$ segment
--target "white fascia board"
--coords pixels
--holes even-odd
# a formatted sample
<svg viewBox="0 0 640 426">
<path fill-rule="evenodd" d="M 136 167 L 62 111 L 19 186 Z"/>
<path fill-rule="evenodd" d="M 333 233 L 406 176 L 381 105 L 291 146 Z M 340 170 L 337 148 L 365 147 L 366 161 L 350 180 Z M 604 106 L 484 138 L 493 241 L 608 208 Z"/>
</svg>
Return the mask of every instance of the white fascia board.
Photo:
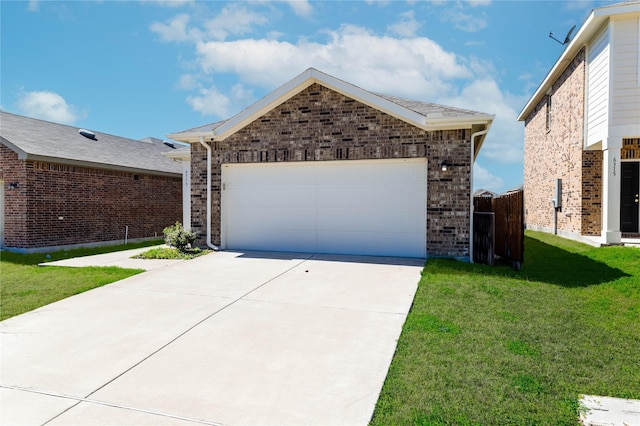
<svg viewBox="0 0 640 426">
<path fill-rule="evenodd" d="M 313 78 L 319 83 L 335 91 L 390 115 L 394 117 L 420 127 L 426 126 L 427 122 L 427 118 L 423 115 L 381 97 L 344 81 L 323 73 L 317 70 L 313 69 L 314 73 Z"/>
<path fill-rule="evenodd" d="M 160 154 L 164 156 L 171 159 L 184 161 L 185 160 L 190 160 L 191 156 L 190 150 L 189 152 L 164 152 Z"/>
<path fill-rule="evenodd" d="M 215 140 L 222 140 L 272 109 L 283 103 L 298 93 L 315 83 L 320 84 L 328 88 L 395 117 L 423 128 L 426 124 L 426 117 L 365 90 L 346 82 L 321 72 L 313 68 L 309 68 L 304 72 L 235 116 L 221 126 L 214 130 Z"/>
<path fill-rule="evenodd" d="M 209 139 L 213 139 L 214 134 L 213 129 L 212 131 L 202 132 L 184 132 L 168 134 L 166 136 L 170 139 L 181 142 L 190 143 L 188 144 L 198 143 L 201 137 Z"/>
<path fill-rule="evenodd" d="M 234 133 L 254 120 L 274 108 L 281 104 L 313 83 L 311 72 L 315 70 L 309 69 L 278 88 L 244 110 L 239 113 L 217 128 L 212 132 L 216 140 L 222 140 Z"/>
<path fill-rule="evenodd" d="M 593 37 L 600 29 L 603 24 L 612 16 L 633 13 L 640 13 L 640 2 L 631 3 L 608 6 L 592 10 L 588 17 L 582 25 L 572 40 L 556 62 L 550 71 L 531 97 L 520 113 L 517 119 L 519 121 L 524 121 L 542 97 L 549 89 L 568 65 L 568 61 L 572 60 L 582 47 L 589 43 Z"/>
<path fill-rule="evenodd" d="M 517 119 L 519 121 L 524 121 L 539 101 L 547 92 L 560 75 L 565 69 L 569 63 L 587 41 L 585 35 L 587 28 L 591 26 L 595 18 L 593 10 L 588 18 L 580 28 L 569 45 L 562 53 L 549 72 L 529 100 L 520 113 Z"/>
<path fill-rule="evenodd" d="M 28 155 L 28 153 L 3 137 L 0 137 L 0 139 L 1 143 L 11 150 L 18 154 L 18 159 L 21 160 L 26 160 Z"/>
<path fill-rule="evenodd" d="M 495 117 L 495 115 L 488 115 L 474 115 L 451 117 L 439 117 L 427 116 L 427 122 L 424 130 L 445 130 L 466 129 L 470 128 L 474 125 L 481 124 L 485 124 L 487 129 L 489 128 Z"/>
</svg>

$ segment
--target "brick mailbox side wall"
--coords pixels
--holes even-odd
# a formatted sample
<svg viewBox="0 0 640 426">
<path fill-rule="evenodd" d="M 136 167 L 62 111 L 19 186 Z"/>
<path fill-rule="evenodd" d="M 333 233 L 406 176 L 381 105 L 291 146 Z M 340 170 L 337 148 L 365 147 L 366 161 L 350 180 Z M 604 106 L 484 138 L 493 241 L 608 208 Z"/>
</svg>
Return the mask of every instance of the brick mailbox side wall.
<svg viewBox="0 0 640 426">
<path fill-rule="evenodd" d="M 553 230 L 554 212 L 551 202 L 554 195 L 556 178 L 562 179 L 562 209 L 557 214 L 557 226 L 559 231 L 581 235 L 600 235 L 602 156 L 600 151 L 584 151 L 584 113 L 585 51 L 583 48 L 573 59 L 561 76 L 553 83 L 551 91 L 552 101 L 552 124 L 547 129 L 546 112 L 548 97 L 542 99 L 525 121 L 524 170 L 525 221 L 527 226 Z"/>
<path fill-rule="evenodd" d="M 470 130 L 437 131 L 427 132 L 317 84 L 313 84 L 281 105 L 270 111 L 223 141 L 212 142 L 212 210 L 211 239 L 214 244 L 220 244 L 221 213 L 221 164 L 233 163 L 352 160 L 426 157 L 428 161 L 427 204 L 427 249 L 430 256 L 469 257 L 470 199 L 471 190 L 470 173 Z M 201 144 L 192 144 L 192 190 L 191 194 L 192 229 L 199 233 L 198 245 L 205 245 L 206 227 L 207 171 L 207 151 Z M 444 160 L 453 165 L 444 173 L 439 166 Z"/>
<path fill-rule="evenodd" d="M 129 238 L 162 237 L 162 229 L 182 219 L 182 196 L 181 177 L 170 177 L 90 168 L 45 162 L 18 160 L 16 154 L 2 146 L 2 162 L 5 190 L 5 246 L 26 249 L 55 246 L 124 240 L 127 225 Z M 17 189 L 7 190 L 8 184 L 14 180 L 19 184 Z"/>
</svg>

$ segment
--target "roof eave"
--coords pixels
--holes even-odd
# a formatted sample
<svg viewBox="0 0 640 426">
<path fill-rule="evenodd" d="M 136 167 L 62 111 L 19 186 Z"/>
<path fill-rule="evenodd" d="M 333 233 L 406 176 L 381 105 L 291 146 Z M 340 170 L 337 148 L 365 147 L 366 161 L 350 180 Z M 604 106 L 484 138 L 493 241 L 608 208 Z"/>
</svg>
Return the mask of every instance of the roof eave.
<svg viewBox="0 0 640 426">
<path fill-rule="evenodd" d="M 223 140 L 269 111 L 285 102 L 289 99 L 315 83 L 317 83 L 348 97 L 377 109 L 392 116 L 420 127 L 426 125 L 426 117 L 420 114 L 365 90 L 312 68 L 310 68 L 227 121 L 212 132 L 216 140 Z M 205 134 L 200 133 L 187 135 L 191 138 L 203 136 L 208 137 L 210 133 Z M 184 133 L 169 136 L 184 137 Z"/>
<path fill-rule="evenodd" d="M 214 134 L 213 130 L 205 132 L 181 132 L 169 134 L 166 135 L 167 137 L 176 141 L 183 142 L 191 144 L 198 143 L 201 137 L 208 139 L 213 139 Z"/>
<path fill-rule="evenodd" d="M 540 84 L 520 113 L 517 119 L 519 121 L 524 121 L 559 76 L 564 70 L 566 66 L 565 62 L 570 61 L 579 51 L 583 46 L 587 39 L 586 35 L 587 29 L 592 27 L 596 19 L 601 23 L 605 18 L 603 17 L 597 18 L 593 10 L 578 31 L 575 36 L 556 61 L 551 69 Z"/>
<path fill-rule="evenodd" d="M 163 155 L 163 156 L 174 160 L 178 160 L 182 161 L 186 160 L 190 160 L 191 156 L 191 152 L 185 152 L 181 151 L 179 152 L 164 152 L 160 154 Z"/>
<path fill-rule="evenodd" d="M 445 130 L 468 129 L 472 128 L 475 125 L 486 125 L 487 130 L 489 128 L 495 117 L 495 115 L 483 114 L 478 114 L 476 115 L 471 115 L 452 117 L 433 117 L 427 116 L 427 120 L 426 125 L 421 126 L 423 129 L 431 131 L 438 130 Z"/>
<path fill-rule="evenodd" d="M 611 16 L 628 13 L 636 13 L 640 11 L 640 7 L 637 3 L 608 6 L 592 10 L 587 18 L 578 31 L 573 39 L 565 49 L 557 60 L 554 65 L 524 107 L 518 116 L 517 121 L 524 121 L 556 80 L 566 68 L 565 62 L 572 60 L 582 47 L 584 47 L 595 34 L 599 31 L 602 26 Z"/>
<path fill-rule="evenodd" d="M 147 169 L 102 163 L 92 162 L 47 156 L 27 153 L 24 158 L 19 158 L 22 160 L 37 161 L 69 165 L 78 166 L 89 168 L 98 169 L 120 171 L 153 175 L 173 177 L 181 177 L 182 173 L 179 171 L 173 172 L 154 169 Z"/>
</svg>

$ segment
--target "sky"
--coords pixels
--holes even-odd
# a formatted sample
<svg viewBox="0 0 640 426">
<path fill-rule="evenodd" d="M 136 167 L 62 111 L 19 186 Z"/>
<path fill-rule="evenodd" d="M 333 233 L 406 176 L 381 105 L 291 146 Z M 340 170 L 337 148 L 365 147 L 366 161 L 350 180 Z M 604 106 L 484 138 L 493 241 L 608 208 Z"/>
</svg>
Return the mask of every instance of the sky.
<svg viewBox="0 0 640 426">
<path fill-rule="evenodd" d="M 5 111 L 134 139 L 150 136 L 167 139 L 165 135 L 231 117 L 311 67 L 370 91 L 496 115 L 474 167 L 474 187 L 500 192 L 523 184 L 523 123 L 517 121 L 518 114 L 565 48 L 548 36 L 551 31 L 561 41 L 574 24 L 579 28 L 592 9 L 615 1 L 497 1 L 493 0 L 447 1 L 257 1 L 237 2 L 172 0 L 87 1 L 1 0 L 0 5 L 0 108 Z"/>
</svg>

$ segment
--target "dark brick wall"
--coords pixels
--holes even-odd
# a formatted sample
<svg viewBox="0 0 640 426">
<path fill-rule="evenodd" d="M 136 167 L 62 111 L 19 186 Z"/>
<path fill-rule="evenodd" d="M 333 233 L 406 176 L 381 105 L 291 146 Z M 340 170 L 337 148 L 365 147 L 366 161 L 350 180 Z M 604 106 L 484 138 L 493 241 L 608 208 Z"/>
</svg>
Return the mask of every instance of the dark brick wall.
<svg viewBox="0 0 640 426">
<path fill-rule="evenodd" d="M 470 130 L 437 131 L 427 132 L 317 84 L 313 84 L 281 105 L 270 111 L 223 141 L 212 142 L 212 243 L 220 244 L 221 165 L 228 163 L 349 160 L 426 157 L 428 161 L 427 206 L 427 248 L 429 256 L 469 257 L 469 211 L 471 189 L 470 174 Z M 207 152 L 199 143 L 192 146 L 192 229 L 199 232 L 198 245 L 204 245 L 206 232 L 206 204 Z M 444 173 L 439 166 L 444 159 L 454 166 Z"/>
<path fill-rule="evenodd" d="M 2 153 L 2 170 L 5 187 L 5 247 L 32 248 L 123 240 L 128 225 L 128 238 L 162 236 L 162 228 L 182 219 L 181 177 L 169 177 L 89 168 L 44 162 L 18 160 L 14 153 L 4 147 Z M 18 190 L 8 190 L 8 184 L 15 179 L 19 184 Z"/>
</svg>

